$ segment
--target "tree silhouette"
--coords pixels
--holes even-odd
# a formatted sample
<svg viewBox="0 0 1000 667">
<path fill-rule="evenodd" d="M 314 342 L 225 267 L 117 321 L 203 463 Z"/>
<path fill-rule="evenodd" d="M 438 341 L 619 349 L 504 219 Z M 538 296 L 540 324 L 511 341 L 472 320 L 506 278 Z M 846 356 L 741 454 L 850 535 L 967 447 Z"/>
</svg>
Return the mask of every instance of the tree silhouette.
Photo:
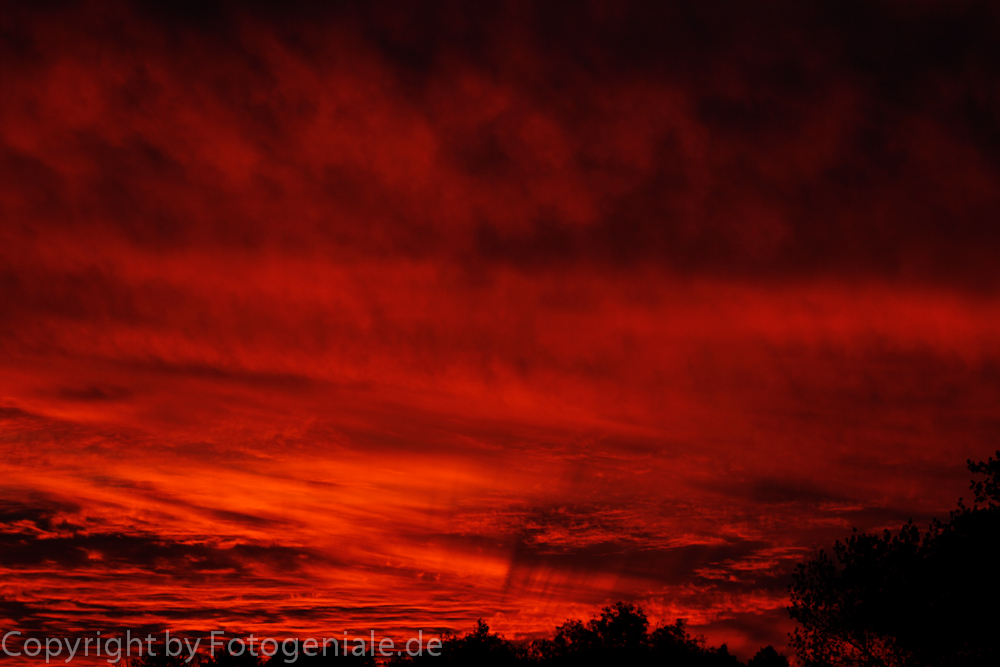
<svg viewBox="0 0 1000 667">
<path fill-rule="evenodd" d="M 554 665 L 608 664 L 608 659 L 623 664 L 633 664 L 648 657 L 650 646 L 650 639 L 647 633 L 649 622 L 641 608 L 627 602 L 618 602 L 603 609 L 600 615 L 593 618 L 586 624 L 578 620 L 571 620 L 558 627 L 553 640 L 538 640 L 531 646 L 531 654 L 536 661 Z"/>
<path fill-rule="evenodd" d="M 787 658 L 779 653 L 770 645 L 759 650 L 747 663 L 747 667 L 789 667 L 789 662 Z"/>
<path fill-rule="evenodd" d="M 835 543 L 832 558 L 823 551 L 796 569 L 790 589 L 790 615 L 801 625 L 791 634 L 791 642 L 804 666 L 837 665 L 886 666 L 929 665 L 947 667 L 1000 664 L 1000 611 L 996 605 L 1000 595 L 1000 573 L 996 565 L 1000 547 L 1000 451 L 997 460 L 967 464 L 972 473 L 988 475 L 986 480 L 973 480 L 970 486 L 976 497 L 972 509 L 960 501 L 946 523 L 935 520 L 925 533 L 909 522 L 895 536 L 886 530 L 881 536 L 855 532 L 845 543 Z"/>
<path fill-rule="evenodd" d="M 175 656 L 168 656 L 162 643 L 153 647 L 153 654 L 145 652 L 140 656 L 128 659 L 126 664 L 130 667 L 190 667 L 190 663 L 186 662 L 187 655 L 183 654 Z"/>
<path fill-rule="evenodd" d="M 295 639 L 294 645 L 289 645 L 284 642 L 280 643 L 276 653 L 263 661 L 263 667 L 375 667 L 376 663 L 375 658 L 367 653 L 363 656 L 353 654 L 354 644 L 346 648 L 342 645 L 338 647 L 339 651 L 334 652 L 332 643 L 328 648 L 325 655 L 321 647 L 317 648 L 310 647 L 311 656 L 305 653 L 303 642 Z"/>
<path fill-rule="evenodd" d="M 492 632 L 483 620 L 478 621 L 474 630 L 462 637 L 446 636 L 439 656 L 393 656 L 388 665 L 412 665 L 416 664 L 496 666 L 517 665 L 535 665 L 549 667 L 568 667 L 654 665 L 668 665 L 672 667 L 740 667 L 744 664 L 729 653 L 727 647 L 707 648 L 704 639 L 691 636 L 682 620 L 650 630 L 648 618 L 640 607 L 626 602 L 618 602 L 604 608 L 589 621 L 569 620 L 558 627 L 552 639 L 540 639 L 527 644 L 512 642 Z M 754 667 L 787 667 L 787 661 L 770 646 L 758 653 Z"/>
<path fill-rule="evenodd" d="M 567 667 L 658 665 L 674 667 L 743 667 L 743 663 L 730 653 L 725 644 L 719 647 L 706 647 L 704 637 L 692 637 L 682 619 L 650 630 L 648 618 L 640 607 L 626 602 L 617 602 L 604 608 L 589 621 L 569 620 L 558 627 L 552 639 L 541 639 L 530 642 L 511 641 L 491 631 L 487 623 L 480 618 L 471 632 L 461 636 L 444 633 L 440 648 L 431 655 L 425 646 L 421 655 L 409 656 L 406 645 L 396 645 L 388 659 L 372 657 L 369 646 L 365 656 L 354 655 L 354 643 L 335 651 L 331 642 L 325 656 L 321 648 L 293 638 L 278 642 L 274 655 L 265 655 L 260 644 L 255 645 L 255 656 L 248 648 L 239 654 L 230 653 L 225 643 L 212 654 L 201 652 L 189 663 L 190 654 L 186 651 L 176 656 L 167 655 L 162 643 L 154 647 L 155 655 L 146 654 L 126 661 L 129 667 L 325 667 L 425 665 L 492 667 L 522 666 Z M 788 661 L 769 646 L 763 649 L 747 664 L 751 667 L 788 667 Z M 315 655 L 307 655 L 306 647 Z"/>
<path fill-rule="evenodd" d="M 225 646 L 220 650 L 216 650 L 214 654 L 202 660 L 200 664 L 204 667 L 261 667 L 261 662 L 260 657 L 253 655 L 248 649 L 243 651 L 239 654 L 231 653 Z M 154 667 L 152 666 L 143 666 L 146 667 Z"/>
<path fill-rule="evenodd" d="M 656 662 L 667 664 L 688 664 L 692 662 L 705 651 L 704 639 L 691 637 L 687 630 L 685 621 L 678 619 L 674 624 L 661 626 L 653 631 L 650 638 L 651 646 L 651 653 Z"/>
<path fill-rule="evenodd" d="M 463 637 L 459 637 L 447 633 L 442 637 L 443 641 L 437 656 L 425 652 L 421 655 L 412 657 L 407 655 L 395 656 L 389 661 L 389 665 L 404 664 L 456 665 L 480 665 L 487 667 L 522 664 L 526 657 L 526 649 L 523 645 L 506 640 L 501 636 L 491 632 L 487 623 L 479 618 L 474 629 Z"/>
</svg>

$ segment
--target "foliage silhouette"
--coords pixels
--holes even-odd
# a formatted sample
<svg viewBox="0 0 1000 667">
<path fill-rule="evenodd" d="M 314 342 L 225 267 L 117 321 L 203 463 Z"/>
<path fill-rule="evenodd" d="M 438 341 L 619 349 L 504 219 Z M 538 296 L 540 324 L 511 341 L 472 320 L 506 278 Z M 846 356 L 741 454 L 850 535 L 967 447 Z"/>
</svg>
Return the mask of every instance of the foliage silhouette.
<svg viewBox="0 0 1000 667">
<path fill-rule="evenodd" d="M 426 652 L 418 656 L 410 656 L 406 654 L 395 656 L 387 663 L 391 665 L 480 665 L 487 667 L 524 664 L 527 656 L 526 645 L 510 641 L 490 631 L 489 626 L 480 618 L 474 629 L 462 637 L 446 633 L 442 636 L 443 641 L 442 646 L 434 652 L 440 655 L 432 655 Z"/>
<path fill-rule="evenodd" d="M 786 656 L 779 654 L 772 646 L 768 646 L 759 650 L 747 663 L 747 667 L 789 667 L 789 662 Z"/>
<path fill-rule="evenodd" d="M 552 639 L 541 639 L 530 642 L 514 642 L 490 631 L 489 626 L 481 618 L 473 630 L 462 636 L 445 633 L 439 650 L 433 656 L 425 650 L 419 656 L 393 655 L 383 662 L 389 666 L 424 665 L 491 667 L 530 665 L 558 667 L 587 667 L 593 665 L 669 665 L 673 667 L 742 667 L 743 663 L 729 653 L 727 647 L 706 647 L 704 638 L 691 636 L 683 620 L 650 629 L 648 620 L 641 607 L 625 602 L 618 602 L 602 609 L 601 613 L 585 623 L 579 620 L 569 620 L 558 627 Z M 354 643 L 336 655 L 331 644 L 325 656 L 321 648 L 310 647 L 313 656 L 306 655 L 302 640 L 290 639 L 280 645 L 272 657 L 261 657 L 259 644 L 256 656 L 247 651 L 237 656 L 224 648 L 216 650 L 214 655 L 201 654 L 192 662 L 186 663 L 187 651 L 178 656 L 167 656 L 161 645 L 155 647 L 156 655 L 146 655 L 128 660 L 128 667 L 290 667 L 348 667 L 352 665 L 374 667 L 376 660 L 371 655 L 353 656 Z M 749 664 L 753 667 L 787 667 L 788 661 L 769 646 L 759 651 Z"/>
<path fill-rule="evenodd" d="M 526 643 L 513 642 L 491 632 L 487 624 L 480 619 L 473 631 L 462 637 L 446 636 L 440 656 L 395 656 L 389 661 L 389 665 L 473 665 L 477 666 L 532 665 L 551 667 L 579 667 L 617 665 L 670 665 L 674 667 L 739 667 L 743 665 L 726 647 L 708 648 L 702 638 L 692 638 L 682 620 L 650 630 L 648 619 L 640 607 L 624 602 L 618 602 L 602 609 L 601 613 L 588 621 L 570 620 L 557 627 L 553 639 L 541 639 Z M 756 667 L 787 667 L 785 662 L 757 662 Z M 761 652 L 782 659 L 771 646 Z"/>
<path fill-rule="evenodd" d="M 213 655 L 202 660 L 200 664 L 204 667 L 260 667 L 260 659 L 252 654 L 247 649 L 238 654 L 230 653 L 225 647 L 221 650 L 216 650 Z M 153 666 L 143 666 L 146 667 L 155 667 Z"/>
<path fill-rule="evenodd" d="M 144 652 L 141 656 L 133 658 L 127 660 L 128 667 L 190 667 L 190 663 L 186 662 L 187 655 L 185 653 L 175 656 L 171 656 L 167 655 L 162 644 L 153 647 L 153 654 Z"/>
<path fill-rule="evenodd" d="M 947 522 L 934 521 L 924 533 L 910 522 L 893 535 L 887 530 L 881 536 L 855 532 L 845 543 L 835 543 L 832 557 L 822 551 L 813 559 L 797 567 L 790 588 L 790 614 L 801 626 L 791 634 L 791 643 L 804 667 L 851 665 L 879 667 L 915 666 L 958 667 L 1000 664 L 1000 570 L 996 565 L 1000 549 L 1000 450 L 996 460 L 967 464 L 971 473 L 988 475 L 986 479 L 970 482 L 976 501 L 970 509 L 960 501 Z"/>
<path fill-rule="evenodd" d="M 324 654 L 323 647 L 314 648 L 309 646 L 308 651 L 315 654 L 310 656 L 306 653 L 302 642 L 296 639 L 293 647 L 282 643 L 274 655 L 263 662 L 263 667 L 329 667 L 374 667 L 376 663 L 374 657 L 370 655 L 357 655 L 352 652 L 356 645 L 349 641 L 348 646 L 329 644 Z"/>
<path fill-rule="evenodd" d="M 310 647 L 310 651 L 317 654 L 312 656 L 304 654 L 302 643 L 293 639 L 294 646 L 279 643 L 276 653 L 270 657 L 261 654 L 259 645 L 255 647 L 256 656 L 247 649 L 239 654 L 230 653 L 227 648 L 215 649 L 214 654 L 200 652 L 194 660 L 187 662 L 189 655 L 187 648 L 178 656 L 168 656 L 160 644 L 154 647 L 155 656 L 146 653 L 139 657 L 129 659 L 127 663 L 128 667 L 292 667 L 374 667 L 376 663 L 373 657 L 369 655 L 361 656 L 353 655 L 350 650 L 354 648 L 354 643 L 350 645 L 346 654 L 334 654 L 332 647 L 323 656 L 321 648 L 314 650 Z M 292 662 L 284 662 L 287 658 Z"/>
</svg>

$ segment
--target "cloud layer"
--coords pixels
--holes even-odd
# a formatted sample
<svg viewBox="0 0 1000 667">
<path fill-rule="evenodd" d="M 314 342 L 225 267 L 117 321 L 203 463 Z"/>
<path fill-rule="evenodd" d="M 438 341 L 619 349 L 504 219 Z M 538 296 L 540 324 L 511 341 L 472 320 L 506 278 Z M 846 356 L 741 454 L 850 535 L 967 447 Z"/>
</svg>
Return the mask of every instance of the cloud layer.
<svg viewBox="0 0 1000 667">
<path fill-rule="evenodd" d="M 465 628 L 482 615 L 508 635 L 530 636 L 620 596 L 638 600 L 658 619 L 688 618 L 711 639 L 747 647 L 783 640 L 785 588 L 792 563 L 856 526 L 871 529 L 944 512 L 965 489 L 964 458 L 986 456 L 996 442 L 1000 393 L 997 206 L 1000 159 L 995 8 L 987 3 L 765 3 L 750 11 L 714 3 L 610 3 L 562 4 L 312 6 L 63 4 L 33 9 L 5 8 L 0 52 L 0 430 L 3 466 L 0 607 L 3 623 L 64 629 L 120 624 L 229 627 L 289 632 L 353 628 Z"/>
</svg>

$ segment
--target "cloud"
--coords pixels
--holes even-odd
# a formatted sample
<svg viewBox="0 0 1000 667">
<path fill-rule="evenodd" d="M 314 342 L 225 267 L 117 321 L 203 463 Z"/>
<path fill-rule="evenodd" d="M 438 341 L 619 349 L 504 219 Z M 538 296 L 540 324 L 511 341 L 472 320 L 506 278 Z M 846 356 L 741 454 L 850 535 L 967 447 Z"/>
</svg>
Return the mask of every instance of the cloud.
<svg viewBox="0 0 1000 667">
<path fill-rule="evenodd" d="M 846 9 L 831 3 L 804 9 L 783 5 L 735 16 L 706 4 L 656 8 L 634 2 L 618 10 L 590 9 L 572 22 L 553 17 L 567 8 L 478 10 L 473 8 L 336 10 L 317 24 L 305 9 L 279 17 L 268 11 L 216 9 L 204 15 L 131 14 L 124 7 L 101 14 L 77 8 L 46 22 L 22 16 L 26 44 L 7 44 L 14 59 L 5 151 L 15 211 L 81 231 L 95 227 L 142 247 L 181 248 L 206 242 L 216 246 L 313 248 L 350 256 L 386 253 L 457 261 L 471 253 L 480 262 L 551 268 L 565 264 L 623 268 L 642 262 L 686 273 L 745 277 L 854 275 L 948 284 L 992 284 L 986 247 L 996 243 L 989 224 L 997 162 L 989 121 L 989 27 L 997 19 L 983 6 L 903 12 L 886 2 Z"/>
<path fill-rule="evenodd" d="M 114 531 L 93 518 L 79 517 L 80 507 L 69 515 L 64 504 L 36 501 L 24 505 L 8 501 L 2 517 L 0 564 L 9 571 L 37 569 L 41 566 L 57 571 L 102 570 L 106 572 L 125 571 L 163 575 L 181 580 L 196 579 L 211 573 L 220 573 L 235 578 L 251 577 L 255 564 L 263 563 L 277 571 L 296 573 L 312 556 L 308 550 L 272 545 L 240 544 L 217 544 L 212 538 L 177 540 L 158 534 Z M 227 513 L 217 512 L 230 520 Z"/>
<path fill-rule="evenodd" d="M 641 600 L 664 621 L 680 616 L 760 642 L 783 603 L 783 580 L 793 562 L 856 526 L 869 530 L 945 512 L 966 487 L 962 460 L 987 454 L 995 435 L 1000 323 L 995 266 L 997 187 L 996 10 L 989 4 L 777 3 L 737 9 L 717 3 L 608 3 L 522 5 L 217 3 L 67 4 L 2 9 L 0 143 L 0 422 L 5 480 L 3 613 L 27 619 L 44 607 L 52 623 L 224 621 L 291 632 L 343 623 L 456 627 L 496 613 L 502 631 L 527 637 L 621 595 Z"/>
</svg>

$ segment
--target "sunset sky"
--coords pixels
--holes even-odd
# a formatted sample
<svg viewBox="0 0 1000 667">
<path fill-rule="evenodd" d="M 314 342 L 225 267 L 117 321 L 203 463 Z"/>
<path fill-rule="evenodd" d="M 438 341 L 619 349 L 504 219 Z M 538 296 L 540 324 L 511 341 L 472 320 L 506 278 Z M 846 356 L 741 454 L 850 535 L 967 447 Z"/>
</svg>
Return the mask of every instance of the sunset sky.
<svg viewBox="0 0 1000 667">
<path fill-rule="evenodd" d="M 943 516 L 969 488 L 965 460 L 993 453 L 1000 433 L 1000 15 L 990 2 L 702 2 L 601 2 L 220 4 L 3 3 L 0 30 L 0 628 L 68 633 L 116 627 L 293 634 L 354 629 L 407 636 L 412 629 L 467 631 L 480 616 L 508 638 L 533 637 L 618 599 L 640 603 L 654 622 L 686 618 L 696 632 L 746 658 L 762 644 L 786 644 L 788 574 L 797 562 L 850 533 Z"/>
</svg>

